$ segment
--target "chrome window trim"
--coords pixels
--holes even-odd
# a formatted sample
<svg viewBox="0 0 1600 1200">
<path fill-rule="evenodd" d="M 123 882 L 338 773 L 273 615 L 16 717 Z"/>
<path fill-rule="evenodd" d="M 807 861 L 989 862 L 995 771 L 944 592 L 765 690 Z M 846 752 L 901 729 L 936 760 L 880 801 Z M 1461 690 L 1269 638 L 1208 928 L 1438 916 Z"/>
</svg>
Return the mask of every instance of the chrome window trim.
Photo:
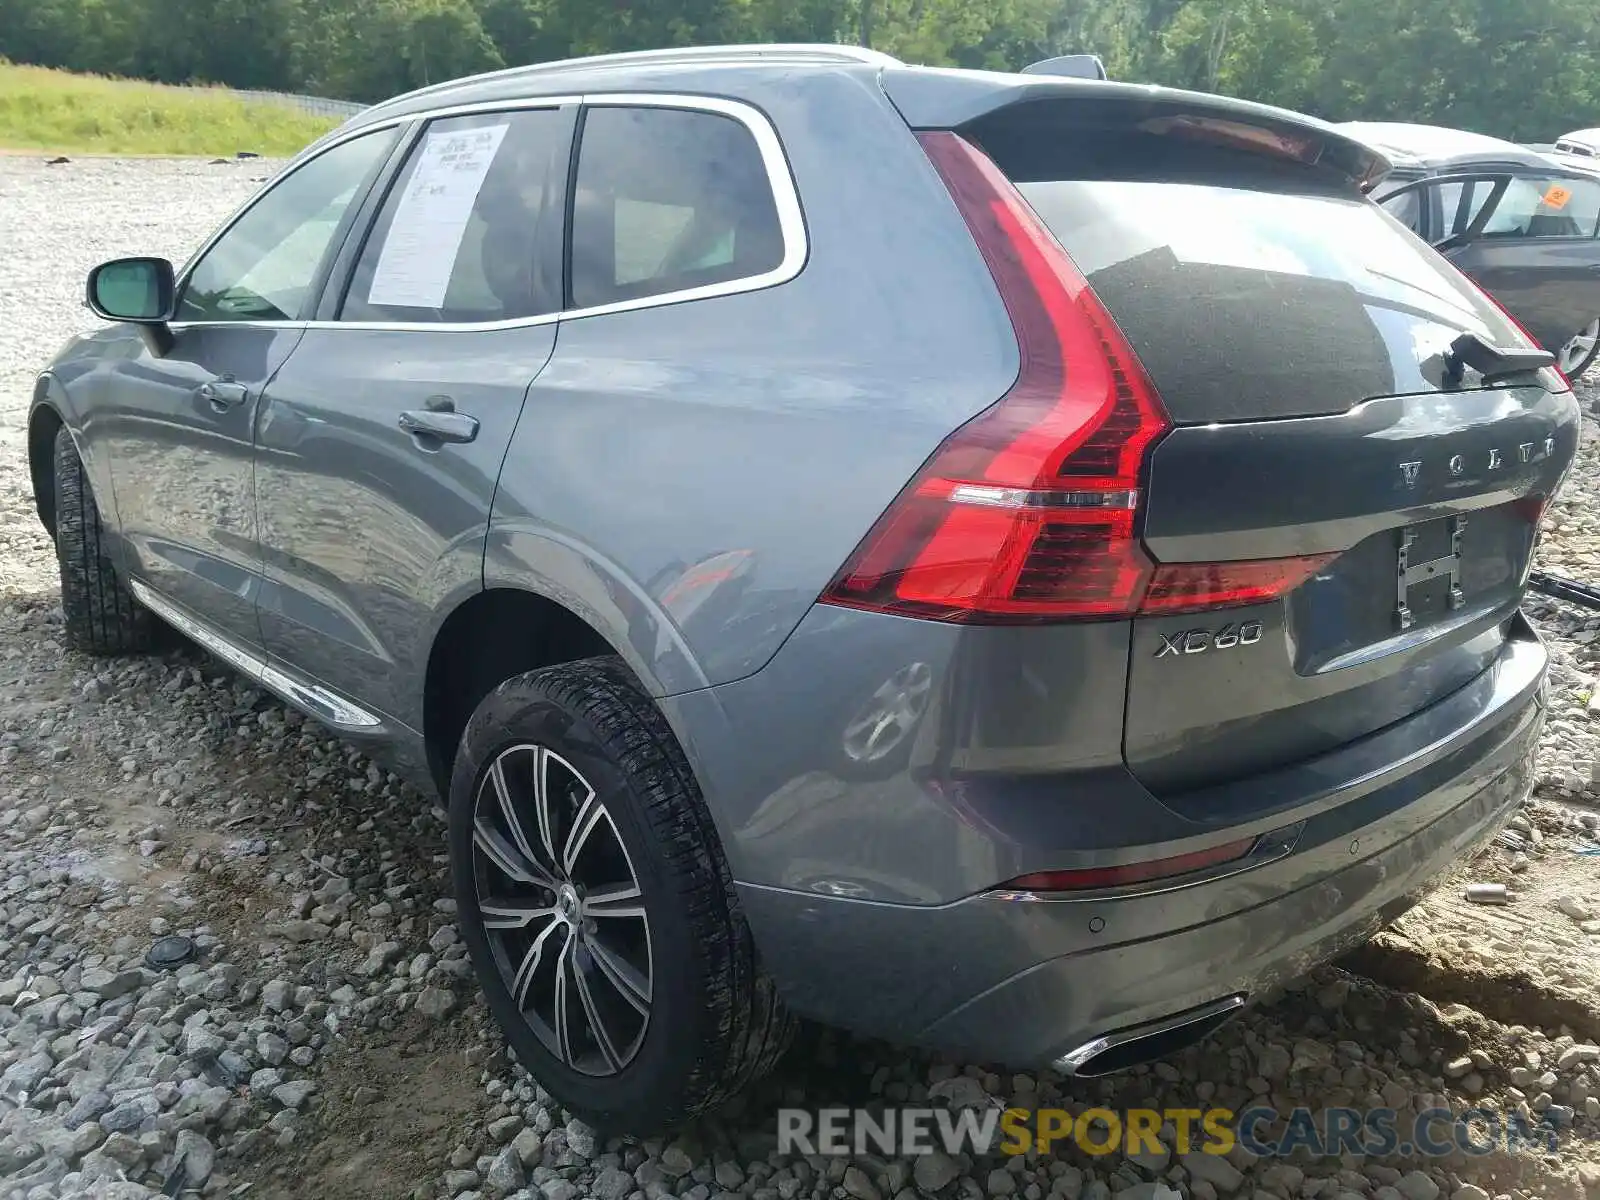
<svg viewBox="0 0 1600 1200">
<path fill-rule="evenodd" d="M 685 65 L 692 66 L 731 64 L 776 57 L 818 62 L 855 63 L 883 68 L 903 66 L 903 62 L 883 52 L 855 45 L 818 43 L 749 43 L 729 46 L 688 46 L 617 52 L 507 67 L 464 78 L 428 85 L 379 104 L 397 103 L 469 85 L 478 85 L 516 77 L 533 78 L 555 73 L 571 73 L 625 66 Z"/>
<path fill-rule="evenodd" d="M 447 106 L 386 119 L 315 148 L 315 152 L 293 162 L 245 205 L 191 259 L 180 276 L 176 294 L 181 294 L 190 272 L 208 250 L 251 207 L 303 163 L 358 136 L 400 124 L 503 111 L 521 111 L 579 104 L 588 107 L 654 107 L 710 112 L 736 119 L 752 133 L 767 172 L 785 248 L 780 264 L 768 272 L 729 281 L 608 304 L 495 321 L 469 322 L 331 321 L 321 320 L 171 322 L 173 330 L 203 327 L 240 327 L 264 329 L 333 329 L 408 332 L 479 332 L 530 327 L 763 290 L 788 282 L 800 274 L 809 255 L 809 241 L 796 184 L 775 127 L 765 113 L 743 101 L 703 95 L 618 92 L 487 101 Z"/>
</svg>

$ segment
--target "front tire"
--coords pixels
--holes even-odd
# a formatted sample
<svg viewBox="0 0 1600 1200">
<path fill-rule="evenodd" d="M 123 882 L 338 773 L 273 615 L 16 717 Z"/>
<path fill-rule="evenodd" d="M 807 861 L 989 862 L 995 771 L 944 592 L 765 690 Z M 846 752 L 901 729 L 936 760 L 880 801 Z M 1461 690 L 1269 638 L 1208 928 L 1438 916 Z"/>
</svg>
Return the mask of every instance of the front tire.
<svg viewBox="0 0 1600 1200">
<path fill-rule="evenodd" d="M 146 652 L 155 646 L 157 628 L 154 616 L 138 605 L 114 567 L 96 501 L 71 434 L 64 427 L 57 431 L 54 446 L 55 534 L 67 647 L 101 656 Z"/>
<path fill-rule="evenodd" d="M 788 1043 L 794 1024 L 760 966 L 704 801 L 671 729 L 620 660 L 609 656 L 541 669 L 505 681 L 478 706 L 463 735 L 452 776 L 449 813 L 451 865 L 460 926 L 492 1011 L 521 1062 L 556 1100 L 606 1131 L 646 1135 L 674 1127 L 716 1106 L 770 1069 Z"/>
</svg>

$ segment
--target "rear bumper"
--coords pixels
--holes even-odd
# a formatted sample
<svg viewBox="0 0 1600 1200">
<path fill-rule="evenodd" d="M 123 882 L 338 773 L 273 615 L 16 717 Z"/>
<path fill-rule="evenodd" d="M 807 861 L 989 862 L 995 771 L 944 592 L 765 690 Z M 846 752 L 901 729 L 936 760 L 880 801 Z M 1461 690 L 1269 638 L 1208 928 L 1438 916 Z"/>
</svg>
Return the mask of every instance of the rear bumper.
<svg viewBox="0 0 1600 1200">
<path fill-rule="evenodd" d="M 1010 899 L 992 891 L 937 905 L 888 904 L 742 882 L 739 893 L 769 968 L 792 1006 L 807 1015 L 869 1034 L 963 1051 L 982 1059 L 1021 1065 L 1051 1062 L 1093 1038 L 1237 994 L 1255 995 L 1357 945 L 1410 905 L 1432 880 L 1497 830 L 1528 794 L 1543 716 L 1544 648 L 1521 620 L 1500 661 L 1482 679 L 1410 720 L 1277 780 L 1296 787 L 1269 825 L 1300 825 L 1293 853 L 1249 870 L 1169 889 L 1044 899 Z M 1275 786 L 1267 777 L 1247 785 Z"/>
</svg>

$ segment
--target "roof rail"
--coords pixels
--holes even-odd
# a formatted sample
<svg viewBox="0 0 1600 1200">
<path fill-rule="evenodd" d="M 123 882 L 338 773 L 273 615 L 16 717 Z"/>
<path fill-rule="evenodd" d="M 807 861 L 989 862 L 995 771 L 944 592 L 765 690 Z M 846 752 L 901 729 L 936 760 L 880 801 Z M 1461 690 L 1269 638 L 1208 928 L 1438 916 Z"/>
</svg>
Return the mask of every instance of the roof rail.
<svg viewBox="0 0 1600 1200">
<path fill-rule="evenodd" d="M 539 76 L 567 71 L 615 65 L 736 62 L 743 59 L 767 57 L 809 58 L 824 62 L 855 62 L 882 67 L 903 66 L 903 62 L 884 53 L 859 46 L 816 43 L 774 43 L 682 47 L 620 52 L 521 65 L 438 83 L 408 92 L 395 100 L 434 94 L 470 82 L 475 83 L 513 76 Z"/>
</svg>

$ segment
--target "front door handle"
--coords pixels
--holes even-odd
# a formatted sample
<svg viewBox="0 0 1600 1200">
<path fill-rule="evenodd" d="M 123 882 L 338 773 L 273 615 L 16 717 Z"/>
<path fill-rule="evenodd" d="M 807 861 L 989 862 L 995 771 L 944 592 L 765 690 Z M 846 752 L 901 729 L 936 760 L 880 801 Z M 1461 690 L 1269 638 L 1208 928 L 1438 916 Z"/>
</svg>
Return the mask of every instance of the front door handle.
<svg viewBox="0 0 1600 1200">
<path fill-rule="evenodd" d="M 398 422 L 400 428 L 417 439 L 426 449 L 429 443 L 471 443 L 479 432 L 479 422 L 475 417 L 453 411 L 429 408 L 420 410 L 408 410 L 401 413 Z"/>
<path fill-rule="evenodd" d="M 222 413 L 246 403 L 250 397 L 249 389 L 229 375 L 224 375 L 201 384 L 196 390 L 199 397 L 206 402 L 216 411 Z"/>
</svg>

